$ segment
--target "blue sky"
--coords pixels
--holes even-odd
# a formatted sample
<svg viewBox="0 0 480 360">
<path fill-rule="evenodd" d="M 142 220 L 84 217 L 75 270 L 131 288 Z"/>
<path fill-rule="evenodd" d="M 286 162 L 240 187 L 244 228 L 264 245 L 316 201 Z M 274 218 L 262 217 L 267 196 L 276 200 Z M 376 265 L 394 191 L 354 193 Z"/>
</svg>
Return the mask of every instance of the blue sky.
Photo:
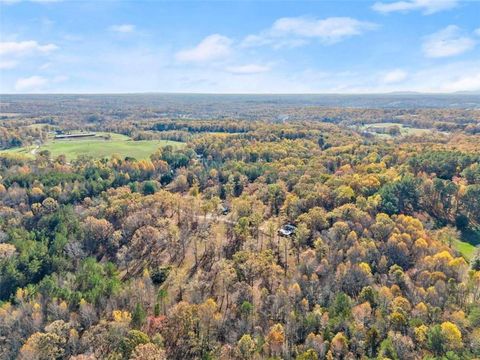
<svg viewBox="0 0 480 360">
<path fill-rule="evenodd" d="M 446 92 L 480 90 L 480 2 L 451 0 L 349 1 L 139 1 L 113 0 L 93 1 L 71 0 L 0 0 L 0 93 L 65 93 L 187 92 L 230 93 L 359 93 L 401 91 Z"/>
</svg>

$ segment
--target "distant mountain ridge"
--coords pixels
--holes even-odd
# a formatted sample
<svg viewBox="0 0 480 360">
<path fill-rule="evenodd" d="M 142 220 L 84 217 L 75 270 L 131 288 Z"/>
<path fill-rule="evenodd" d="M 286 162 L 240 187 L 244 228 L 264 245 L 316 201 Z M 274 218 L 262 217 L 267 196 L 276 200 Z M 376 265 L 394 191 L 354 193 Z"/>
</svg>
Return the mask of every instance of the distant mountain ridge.
<svg viewBox="0 0 480 360">
<path fill-rule="evenodd" d="M 387 107 L 392 101 L 399 102 L 407 107 L 463 107 L 470 108 L 472 104 L 480 106 L 480 92 L 473 92 L 442 93 L 437 94 L 433 93 L 399 92 L 372 94 L 214 94 L 192 93 L 143 93 L 121 94 L 0 94 L 0 103 L 31 99 L 42 101 L 46 103 L 53 102 L 59 99 L 63 101 L 94 101 L 103 100 L 115 102 L 119 101 L 134 104 L 145 102 L 162 104 L 169 103 L 200 103 L 237 104 L 246 102 L 265 103 L 275 103 L 287 106 L 323 106 L 358 107 L 362 108 L 371 107 Z"/>
</svg>

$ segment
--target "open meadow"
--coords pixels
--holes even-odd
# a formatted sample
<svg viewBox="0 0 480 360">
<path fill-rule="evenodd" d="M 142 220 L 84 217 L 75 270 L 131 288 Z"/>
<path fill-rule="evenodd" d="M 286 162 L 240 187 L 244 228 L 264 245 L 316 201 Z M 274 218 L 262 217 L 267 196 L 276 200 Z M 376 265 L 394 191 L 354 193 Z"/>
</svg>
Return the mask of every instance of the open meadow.
<svg viewBox="0 0 480 360">
<path fill-rule="evenodd" d="M 62 154 L 66 156 L 67 160 L 73 160 L 81 156 L 97 158 L 108 158 L 115 154 L 122 158 L 129 157 L 137 159 L 146 159 L 159 148 L 169 145 L 175 148 L 183 147 L 185 143 L 167 140 L 149 140 L 133 141 L 130 137 L 119 134 L 100 132 L 94 137 L 67 139 L 49 139 L 46 143 L 39 146 L 29 146 L 9 149 L 1 152 L 22 154 L 33 158 L 36 153 L 44 150 L 49 151 L 52 157 L 56 157 Z"/>
</svg>

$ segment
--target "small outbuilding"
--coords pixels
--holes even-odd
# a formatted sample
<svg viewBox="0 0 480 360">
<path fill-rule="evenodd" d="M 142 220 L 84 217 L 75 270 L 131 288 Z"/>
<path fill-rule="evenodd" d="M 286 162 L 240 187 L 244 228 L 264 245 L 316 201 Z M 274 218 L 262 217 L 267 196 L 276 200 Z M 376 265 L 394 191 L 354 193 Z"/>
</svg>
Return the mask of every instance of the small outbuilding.
<svg viewBox="0 0 480 360">
<path fill-rule="evenodd" d="M 296 228 L 294 225 L 290 224 L 285 224 L 280 228 L 278 232 L 280 236 L 288 236 L 286 237 L 292 236 L 295 232 Z"/>
</svg>

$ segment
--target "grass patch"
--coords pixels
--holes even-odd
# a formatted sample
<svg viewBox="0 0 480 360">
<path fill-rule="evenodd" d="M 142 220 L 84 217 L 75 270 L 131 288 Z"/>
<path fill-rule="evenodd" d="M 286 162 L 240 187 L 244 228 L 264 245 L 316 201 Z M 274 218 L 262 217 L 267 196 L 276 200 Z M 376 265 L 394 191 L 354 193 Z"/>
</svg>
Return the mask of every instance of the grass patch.
<svg viewBox="0 0 480 360">
<path fill-rule="evenodd" d="M 361 130 L 369 132 L 379 137 L 392 138 L 390 134 L 386 133 L 378 132 L 379 131 L 394 127 L 398 127 L 400 131 L 399 135 L 403 136 L 412 135 L 419 135 L 431 133 L 435 130 L 431 129 L 424 129 L 407 126 L 403 124 L 390 122 L 385 122 L 381 123 L 377 123 L 367 124 L 360 126 Z"/>
<path fill-rule="evenodd" d="M 465 242 L 460 240 L 456 240 L 453 244 L 453 246 L 456 250 L 462 254 L 462 256 L 468 260 L 470 260 L 473 256 L 477 247 L 467 242 Z"/>
<path fill-rule="evenodd" d="M 459 251 L 468 261 L 472 258 L 476 250 L 480 244 L 480 231 L 478 230 L 469 229 L 462 231 L 461 240 L 457 240 L 453 245 L 457 251 Z"/>
<path fill-rule="evenodd" d="M 127 136 L 120 134 L 98 132 L 96 137 L 86 138 L 51 140 L 40 146 L 37 150 L 35 146 L 31 146 L 6 150 L 5 153 L 13 153 L 25 155 L 33 157 L 32 151 L 37 152 L 44 150 L 50 151 L 52 157 L 54 158 L 60 155 L 65 155 L 68 160 L 73 160 L 82 155 L 95 158 L 99 158 L 110 157 L 115 154 L 123 158 L 128 156 L 138 159 L 146 159 L 160 147 L 170 145 L 176 148 L 183 147 L 184 143 L 167 140 L 151 140 L 133 141 Z"/>
</svg>

